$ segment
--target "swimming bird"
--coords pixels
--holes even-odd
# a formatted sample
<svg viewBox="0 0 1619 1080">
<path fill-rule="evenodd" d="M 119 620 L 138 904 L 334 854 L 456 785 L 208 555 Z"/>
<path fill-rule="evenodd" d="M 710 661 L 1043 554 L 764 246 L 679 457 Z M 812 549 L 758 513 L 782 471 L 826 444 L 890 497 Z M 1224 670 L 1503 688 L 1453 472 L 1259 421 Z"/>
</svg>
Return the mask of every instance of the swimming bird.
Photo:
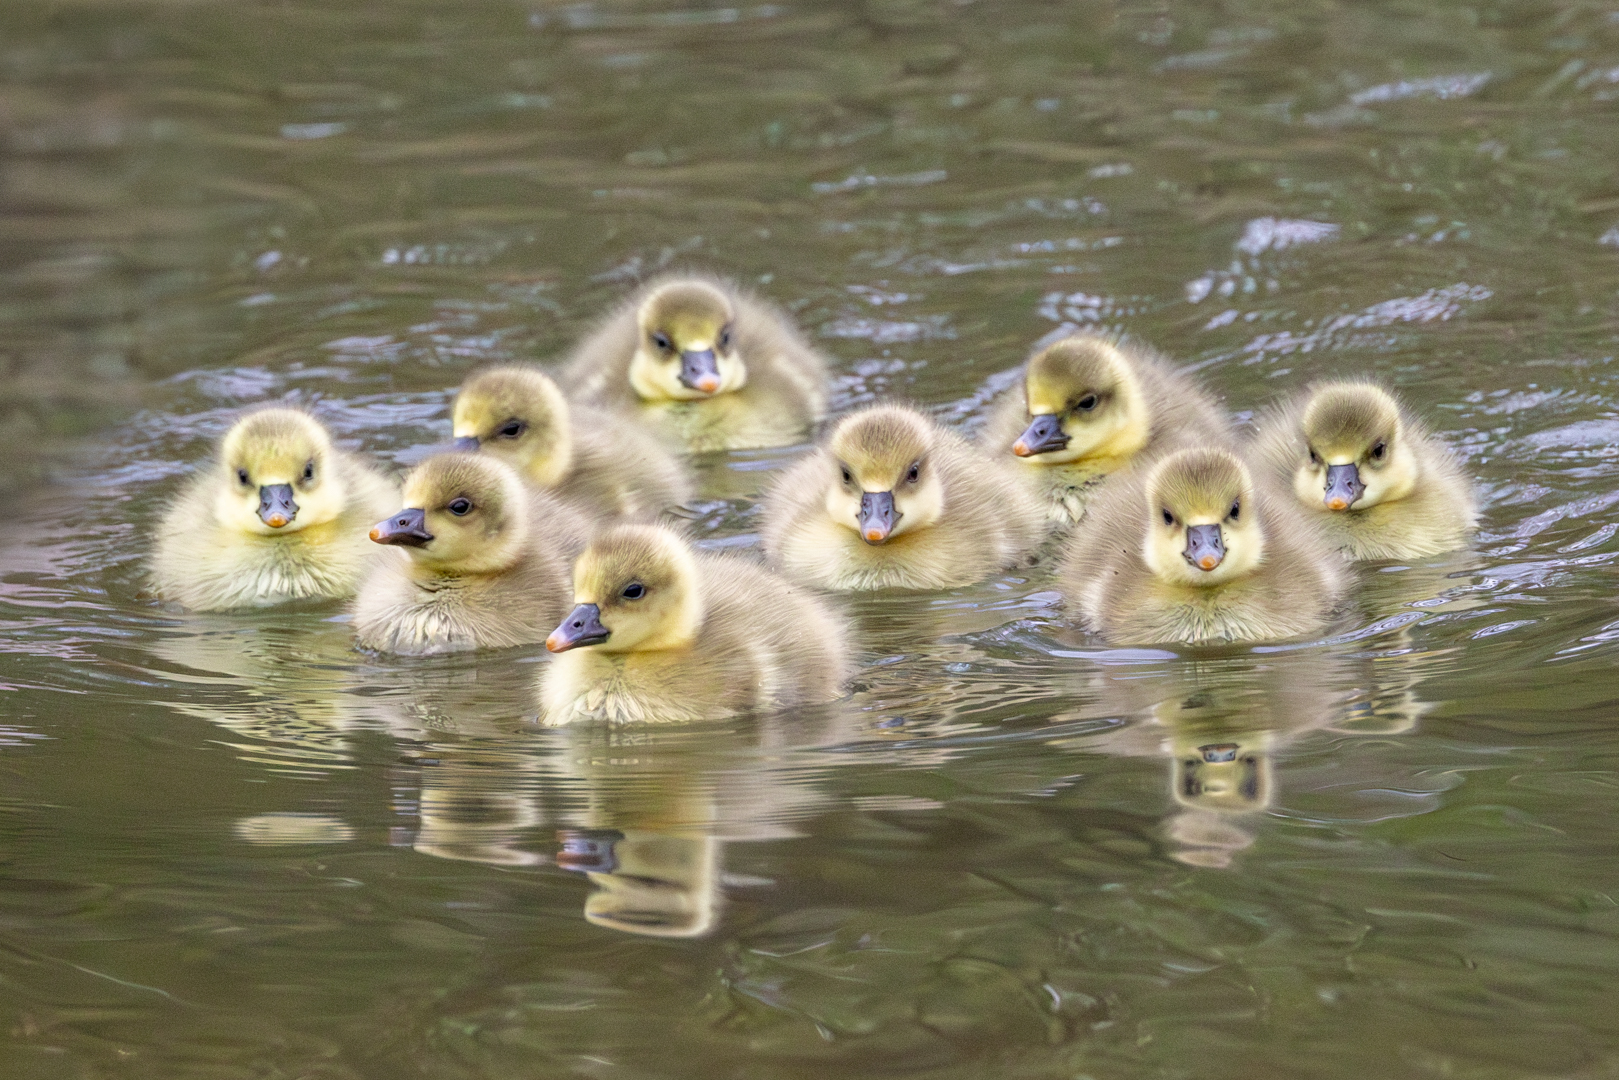
<svg viewBox="0 0 1619 1080">
<path fill-rule="evenodd" d="M 489 453 L 511 464 L 531 483 L 597 516 L 647 518 L 689 500 L 693 491 L 686 468 L 650 432 L 621 416 L 568 402 L 552 380 L 534 368 L 504 365 L 470 375 L 457 393 L 452 410 L 456 448 Z"/>
<path fill-rule="evenodd" d="M 392 506 L 397 496 L 394 484 L 358 458 L 335 448 L 326 429 L 311 415 L 290 407 L 265 407 L 244 413 L 222 440 L 215 460 L 202 469 L 169 507 L 157 529 L 150 571 L 155 593 L 198 612 L 269 606 L 291 600 L 351 597 L 376 554 L 365 538 L 365 529 Z"/>
<path fill-rule="evenodd" d="M 847 670 L 844 628 L 820 601 L 762 568 L 737 558 L 694 552 L 679 535 L 662 526 L 623 524 L 598 535 L 573 567 L 573 608 L 545 641 L 548 649 L 559 656 L 541 674 L 542 721 L 553 726 L 591 718 L 615 723 L 690 721 L 828 700 L 837 695 Z"/>
<path fill-rule="evenodd" d="M 1218 445 L 1230 440 L 1230 429 L 1224 408 L 1192 375 L 1176 369 L 1158 353 L 1143 346 L 1092 333 L 1075 333 L 1039 349 L 1027 360 L 1019 387 L 1001 397 L 978 441 L 989 453 L 1014 455 L 1022 465 L 1018 475 L 1046 502 L 1052 520 L 1071 524 L 1083 517 L 1085 505 L 1106 477 L 1135 461 L 1178 445 Z"/>
<path fill-rule="evenodd" d="M 1321 524 L 1330 540 L 1356 559 L 1416 559 L 1465 546 L 1479 515 L 1470 485 L 1454 456 L 1388 390 L 1366 381 L 1330 381 L 1315 385 L 1262 416 L 1254 443 L 1257 454 Z"/>
<path fill-rule="evenodd" d="M 1190 644 L 1279 640 L 1321 631 L 1349 579 L 1348 564 L 1329 547 L 1288 495 L 1262 487 L 1242 460 L 1226 449 L 1180 450 L 1121 475 L 1100 495 L 1072 537 L 1059 576 L 1060 587 L 1086 627 L 1118 645 L 1182 642 Z"/>
<path fill-rule="evenodd" d="M 391 558 L 382 559 L 361 588 L 354 606 L 353 624 L 361 647 L 382 652 L 416 655 L 508 647 L 542 641 L 570 605 L 570 560 L 582 549 L 588 525 L 576 511 L 543 493 L 526 486 L 513 469 L 488 455 L 447 452 L 427 457 L 408 474 L 403 484 L 403 507 L 374 525 L 368 536 L 377 544 L 396 548 Z"/>
<path fill-rule="evenodd" d="M 846 591 L 888 588 L 941 589 L 971 584 L 1013 564 L 1039 545 L 1046 531 L 1045 516 L 1036 498 L 1012 475 L 1013 465 L 983 453 L 914 408 L 887 403 L 842 418 L 824 444 L 786 471 L 765 499 L 762 541 L 770 560 L 790 579 L 815 587 Z"/>
<path fill-rule="evenodd" d="M 579 344 L 565 366 L 563 385 L 578 400 L 618 410 L 633 409 L 694 452 L 783 446 L 801 440 L 826 409 L 826 361 L 804 339 L 783 311 L 721 279 L 698 276 L 667 276 L 648 283 Z"/>
</svg>

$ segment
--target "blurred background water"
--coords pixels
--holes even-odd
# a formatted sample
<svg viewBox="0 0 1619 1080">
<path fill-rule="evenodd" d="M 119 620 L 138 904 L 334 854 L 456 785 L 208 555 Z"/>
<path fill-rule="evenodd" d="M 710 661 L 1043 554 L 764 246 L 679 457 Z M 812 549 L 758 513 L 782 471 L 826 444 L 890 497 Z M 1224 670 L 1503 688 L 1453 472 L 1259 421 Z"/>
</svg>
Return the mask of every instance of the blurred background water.
<svg viewBox="0 0 1619 1080">
<path fill-rule="evenodd" d="M 0 1075 L 24 1077 L 1619 1077 L 1619 847 L 1616 336 L 1619 307 L 1619 7 L 1608 0 L 1341 3 L 880 0 L 716 6 L 684 0 L 608 3 L 12 1 L 0 6 L 0 1004 Z M 361 656 L 330 610 L 186 618 L 140 595 L 145 536 L 182 477 L 245 403 L 280 398 L 313 408 L 352 446 L 404 466 L 448 436 L 447 390 L 484 361 L 550 359 L 646 274 L 683 265 L 729 272 L 790 308 L 835 360 L 836 407 L 901 394 L 969 431 L 1033 342 L 1067 325 L 1128 330 L 1195 366 L 1240 414 L 1319 375 L 1372 373 L 1396 385 L 1465 457 L 1486 505 L 1476 554 L 1373 570 L 1335 637 L 1300 648 L 1116 652 L 1065 628 L 1044 568 L 942 596 L 861 599 L 862 670 L 847 700 L 817 711 L 676 730 L 539 731 L 528 695 L 540 651 L 405 663 Z M 705 460 L 697 529 L 712 546 L 754 547 L 753 494 L 791 450 Z"/>
</svg>

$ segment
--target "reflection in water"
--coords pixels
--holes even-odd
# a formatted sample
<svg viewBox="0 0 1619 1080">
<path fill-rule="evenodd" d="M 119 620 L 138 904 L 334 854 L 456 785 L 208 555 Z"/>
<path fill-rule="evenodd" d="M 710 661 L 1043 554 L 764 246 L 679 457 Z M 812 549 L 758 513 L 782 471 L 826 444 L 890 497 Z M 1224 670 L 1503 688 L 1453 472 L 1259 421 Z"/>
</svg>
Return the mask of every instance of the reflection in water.
<svg viewBox="0 0 1619 1080">
<path fill-rule="evenodd" d="M 1175 663 L 1105 666 L 1082 678 L 1099 714 L 1122 716 L 1127 724 L 1102 735 L 1061 741 L 1057 744 L 1120 755 L 1164 757 L 1169 796 L 1179 809 L 1162 825 L 1173 857 L 1192 866 L 1224 867 L 1255 842 L 1259 816 L 1275 807 L 1278 760 L 1304 734 L 1324 729 L 1363 735 L 1393 735 L 1411 731 L 1427 707 L 1415 697 L 1416 668 L 1399 630 L 1382 650 L 1353 660 L 1315 649 L 1203 656 Z"/>
<path fill-rule="evenodd" d="M 626 833 L 615 830 L 563 830 L 557 834 L 563 850 L 557 855 L 557 865 L 586 875 L 597 890 L 585 900 L 584 917 L 595 925 L 655 937 L 699 937 L 713 929 L 719 901 L 719 871 L 720 841 L 711 835 L 682 835 L 638 830 Z"/>
</svg>

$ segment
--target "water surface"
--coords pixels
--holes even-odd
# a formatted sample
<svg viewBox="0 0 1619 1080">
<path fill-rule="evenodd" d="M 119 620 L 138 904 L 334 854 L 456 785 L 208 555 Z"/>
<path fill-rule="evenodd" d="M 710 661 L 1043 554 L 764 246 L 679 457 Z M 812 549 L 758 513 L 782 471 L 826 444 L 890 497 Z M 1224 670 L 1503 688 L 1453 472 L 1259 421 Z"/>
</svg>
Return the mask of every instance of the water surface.
<svg viewBox="0 0 1619 1080">
<path fill-rule="evenodd" d="M 677 3 L 13 3 L 0 13 L 0 1074 L 33 1077 L 1607 1077 L 1619 1075 L 1619 856 L 1615 347 L 1619 318 L 1619 10 L 1600 4 L 833 2 L 681 7 Z M 407 662 L 358 655 L 333 610 L 185 617 L 141 596 L 144 539 L 186 473 L 245 403 L 284 399 L 313 409 L 350 445 L 402 468 L 448 436 L 447 391 L 480 362 L 552 359 L 641 278 L 679 265 L 726 271 L 789 307 L 835 360 L 835 407 L 903 395 L 970 431 L 1031 343 L 1068 325 L 1128 330 L 1192 365 L 1242 414 L 1318 376 L 1368 373 L 1395 384 L 1465 458 L 1486 509 L 1476 552 L 1366 572 L 1358 603 L 1325 640 L 1300 647 L 1114 652 L 1066 627 L 1044 568 L 941 596 L 861 598 L 862 669 L 847 699 L 822 709 L 680 729 L 548 731 L 533 725 L 530 688 L 542 651 Z M 756 548 L 754 494 L 791 449 L 706 460 L 695 528 L 711 546 Z"/>
</svg>

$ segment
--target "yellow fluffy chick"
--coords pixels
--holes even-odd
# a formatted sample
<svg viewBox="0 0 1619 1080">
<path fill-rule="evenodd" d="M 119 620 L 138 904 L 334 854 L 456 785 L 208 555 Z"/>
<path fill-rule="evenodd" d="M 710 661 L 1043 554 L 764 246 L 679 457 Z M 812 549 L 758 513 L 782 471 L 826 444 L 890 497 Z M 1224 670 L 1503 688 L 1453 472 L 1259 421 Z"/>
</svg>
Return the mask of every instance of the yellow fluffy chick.
<svg viewBox="0 0 1619 1080">
<path fill-rule="evenodd" d="M 1326 544 L 1290 497 L 1259 486 L 1245 464 L 1226 449 L 1181 450 L 1123 474 L 1097 498 L 1073 537 L 1059 577 L 1060 587 L 1084 624 L 1114 644 L 1250 642 L 1292 638 L 1321 631 L 1349 579 L 1349 565 Z"/>
<path fill-rule="evenodd" d="M 397 496 L 395 485 L 359 459 L 336 449 L 324 427 L 310 415 L 291 408 L 273 407 L 253 410 L 238 420 L 221 443 L 216 459 L 195 477 L 164 516 L 157 531 L 151 569 L 154 591 L 163 598 L 200 612 L 258 607 L 299 599 L 350 598 L 377 554 L 364 535 L 371 522 L 391 508 Z"/>
<path fill-rule="evenodd" d="M 1221 444 L 1230 438 L 1225 409 L 1194 377 L 1177 370 L 1153 350 L 1094 334 L 1077 332 L 1036 351 L 1025 364 L 1020 387 L 1002 397 L 979 439 L 989 453 L 1014 455 L 1023 466 L 1019 474 L 1047 504 L 1049 515 L 1057 522 L 1076 523 L 1101 481 L 1141 456 L 1154 455 L 1172 446 Z"/>
<path fill-rule="evenodd" d="M 570 404 L 550 378 L 530 367 L 510 366 L 485 369 L 468 378 L 457 393 L 452 414 L 457 449 L 486 452 L 511 464 L 531 483 L 591 514 L 609 517 L 653 518 L 664 509 L 680 505 L 691 497 L 692 485 L 684 467 L 658 440 L 635 423 L 600 410 Z"/>
<path fill-rule="evenodd" d="M 761 568 L 735 558 L 696 553 L 673 531 L 653 525 L 619 525 L 596 537 L 574 566 L 574 607 L 546 640 L 548 650 L 560 654 L 541 676 L 542 720 L 551 726 L 589 719 L 615 723 L 692 721 L 829 700 L 838 694 L 847 666 L 843 627 L 819 601 Z"/>
<path fill-rule="evenodd" d="M 826 364 L 779 308 L 716 278 L 677 276 L 658 279 L 641 289 L 577 347 L 566 366 L 563 384 L 577 399 L 613 409 L 635 409 L 695 452 L 780 446 L 800 441 L 826 410 Z"/>
<path fill-rule="evenodd" d="M 985 455 L 914 408 L 882 404 L 843 418 L 825 443 L 787 471 L 765 499 L 762 538 L 768 557 L 792 580 L 822 588 L 847 591 L 893 588 L 921 590 L 951 588 L 974 583 L 1018 561 L 1040 543 L 1046 531 L 1045 516 L 1037 499 L 1012 476 L 1013 464 Z"/>
<path fill-rule="evenodd" d="M 488 456 L 452 452 L 430 456 L 407 475 L 403 487 L 403 507 L 375 525 L 368 534 L 374 543 L 398 548 L 378 565 L 362 587 L 354 607 L 353 623 L 360 646 L 376 651 L 412 655 L 501 648 L 542 641 L 570 605 L 569 564 L 582 547 L 587 525 L 573 509 L 525 485 L 512 468 Z"/>
<path fill-rule="evenodd" d="M 1321 523 L 1329 539 L 1356 559 L 1415 559 L 1463 547 L 1477 522 L 1477 511 L 1472 489 L 1454 457 L 1386 390 L 1371 382 L 1335 381 L 1320 384 L 1269 411 L 1261 420 L 1255 447 L 1272 472 Z"/>
</svg>

